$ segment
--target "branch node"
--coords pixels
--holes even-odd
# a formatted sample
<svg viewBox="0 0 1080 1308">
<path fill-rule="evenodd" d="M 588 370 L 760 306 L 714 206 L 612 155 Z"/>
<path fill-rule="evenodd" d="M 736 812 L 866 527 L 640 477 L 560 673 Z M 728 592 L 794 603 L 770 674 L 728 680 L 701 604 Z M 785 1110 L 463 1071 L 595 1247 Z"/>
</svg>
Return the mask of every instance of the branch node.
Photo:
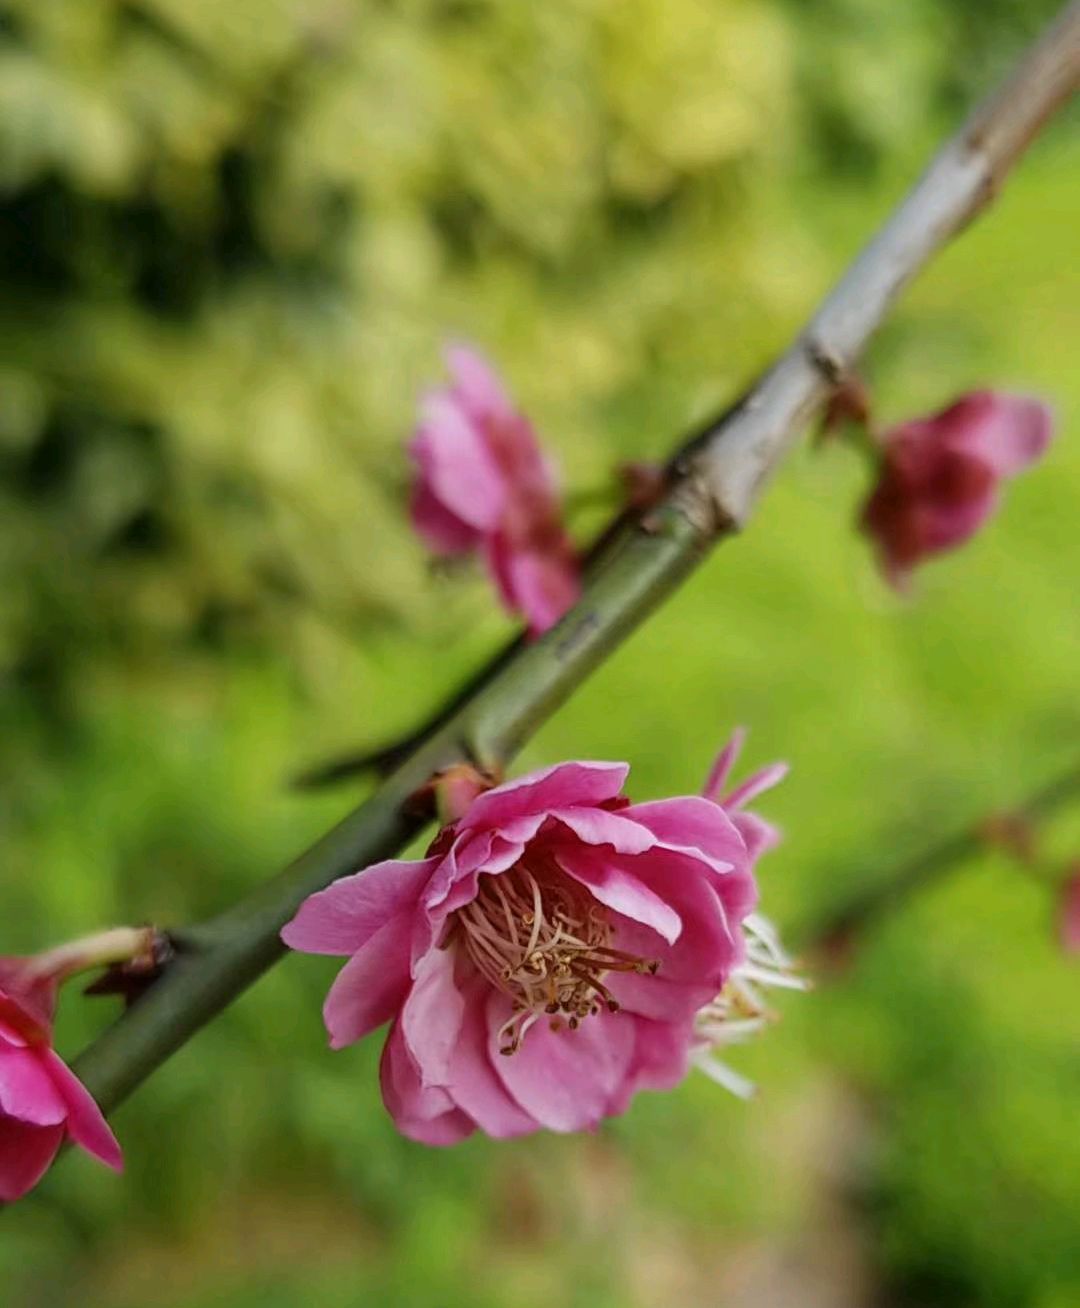
<svg viewBox="0 0 1080 1308">
<path fill-rule="evenodd" d="M 816 336 L 809 336 L 805 342 L 805 350 L 808 360 L 830 386 L 839 386 L 843 381 L 847 373 L 847 366 L 839 352 L 827 343 Z"/>
</svg>

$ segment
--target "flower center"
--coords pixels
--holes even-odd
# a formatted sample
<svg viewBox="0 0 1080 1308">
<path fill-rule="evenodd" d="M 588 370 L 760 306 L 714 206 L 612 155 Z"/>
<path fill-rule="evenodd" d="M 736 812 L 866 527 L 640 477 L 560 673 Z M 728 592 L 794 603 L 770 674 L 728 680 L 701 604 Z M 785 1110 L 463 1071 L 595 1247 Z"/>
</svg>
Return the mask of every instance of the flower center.
<svg viewBox="0 0 1080 1308">
<path fill-rule="evenodd" d="M 603 1007 L 615 1013 L 620 1005 L 603 983 L 608 972 L 656 973 L 659 963 L 612 948 L 613 927 L 603 907 L 582 886 L 564 873 L 553 861 L 532 859 L 520 862 L 503 874 L 480 875 L 476 897 L 456 913 L 456 926 L 466 953 L 482 975 L 511 1000 L 514 1012 L 499 1032 L 501 1054 L 515 1053 L 530 1027 L 544 1015 L 550 1015 L 552 1029 L 558 1029 L 563 1020 L 574 1030 L 584 1018 L 599 1013 Z"/>
</svg>

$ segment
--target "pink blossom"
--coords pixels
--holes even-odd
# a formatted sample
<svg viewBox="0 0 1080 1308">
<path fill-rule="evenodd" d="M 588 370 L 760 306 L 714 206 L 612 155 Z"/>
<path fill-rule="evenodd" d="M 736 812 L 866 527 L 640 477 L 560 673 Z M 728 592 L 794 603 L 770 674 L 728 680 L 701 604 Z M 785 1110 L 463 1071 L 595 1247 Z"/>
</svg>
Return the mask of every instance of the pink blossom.
<svg viewBox="0 0 1080 1308">
<path fill-rule="evenodd" d="M 926 557 L 955 547 L 970 538 L 998 506 L 1001 482 L 1026 468 L 1045 451 L 1052 435 L 1052 412 L 1036 399 L 986 390 L 966 394 L 940 413 L 897 426 L 883 436 L 879 479 L 862 512 L 862 527 L 876 543 L 883 570 L 894 585 L 903 586 L 911 570 Z"/>
<path fill-rule="evenodd" d="M 1076 864 L 1062 886 L 1060 894 L 1060 935 L 1062 946 L 1067 953 L 1080 954 L 1080 864 Z"/>
<path fill-rule="evenodd" d="M 67 1137 L 110 1167 L 119 1171 L 122 1165 L 120 1147 L 89 1093 L 52 1048 L 52 1023 L 56 999 L 56 982 L 49 978 L 33 978 L 24 959 L 0 958 L 0 1201 L 9 1202 L 21 1197 L 41 1179 Z"/>
<path fill-rule="evenodd" d="M 412 522 L 432 552 L 442 557 L 475 552 L 482 555 L 506 608 L 525 617 L 533 634 L 551 627 L 579 597 L 578 563 L 563 523 L 554 475 L 540 448 L 531 423 L 516 410 L 494 372 L 476 351 L 459 345 L 446 350 L 452 384 L 429 395 L 423 403 L 419 426 L 410 448 L 418 472 L 411 504 Z"/>
<path fill-rule="evenodd" d="M 481 793 L 458 819 L 442 829 L 423 861 L 383 861 L 310 897 L 281 935 L 293 949 L 349 957 L 325 1000 L 324 1017 L 333 1048 L 342 1048 L 390 1020 L 381 1071 L 383 1099 L 402 1133 L 428 1144 L 452 1144 L 478 1129 L 501 1139 L 538 1130 L 576 1131 L 624 1110 L 638 1089 L 670 1088 L 685 1076 L 695 1044 L 695 1016 L 719 994 L 746 953 L 741 925 L 757 898 L 751 865 L 773 833 L 741 807 L 777 773 L 760 774 L 725 798 L 732 815 L 706 797 L 681 797 L 634 805 L 622 795 L 629 767 L 621 763 L 565 762 Z"/>
</svg>

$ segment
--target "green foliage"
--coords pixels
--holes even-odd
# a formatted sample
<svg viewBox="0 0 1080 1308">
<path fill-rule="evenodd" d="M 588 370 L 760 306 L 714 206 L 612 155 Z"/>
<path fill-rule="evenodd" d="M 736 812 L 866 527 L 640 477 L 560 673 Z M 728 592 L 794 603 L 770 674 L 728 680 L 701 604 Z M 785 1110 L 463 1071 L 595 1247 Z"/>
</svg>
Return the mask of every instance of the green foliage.
<svg viewBox="0 0 1080 1308">
<path fill-rule="evenodd" d="M 494 354 L 579 491 L 607 484 L 615 459 L 656 456 L 678 432 L 728 400 L 779 347 L 950 121 L 1052 7 L 1049 3 L 835 0 L 556 0 L 528 5 L 471 0 L 5 0 L 0 18 L 0 728 L 1 948 L 21 951 L 114 919 L 181 922 L 225 905 L 328 825 L 347 801 L 284 796 L 279 782 L 301 762 L 406 728 L 506 633 L 479 579 L 430 577 L 402 519 L 403 440 L 445 334 L 472 335 Z M 117 1117 L 130 1168 L 119 1184 L 75 1157 L 2 1224 L 0 1301 L 17 1305 L 491 1305 L 609 1305 L 799 1301 L 815 1276 L 888 1287 L 896 1302 L 1064 1308 L 1080 1295 L 1077 1164 L 1075 971 L 1052 953 L 1045 896 L 989 856 L 891 922 L 847 979 L 785 1006 L 785 1024 L 738 1060 L 767 1090 L 749 1110 L 698 1079 L 672 1096 L 647 1097 L 595 1140 L 545 1138 L 427 1152 L 394 1137 L 377 1099 L 377 1042 L 331 1058 L 316 1020 L 330 966 L 293 958 L 196 1040 Z M 1039 149 L 994 212 L 931 272 L 887 330 L 870 363 L 885 416 L 904 416 L 982 380 L 1047 392 L 1060 409 L 1063 435 L 1044 468 L 1012 486 L 1004 514 L 972 548 L 928 570 L 911 608 L 886 597 L 849 525 L 863 473 L 841 449 L 793 458 L 746 537 L 726 548 L 543 732 L 522 765 L 566 755 L 631 758 L 639 795 L 693 789 L 730 723 L 752 723 L 754 757 L 790 756 L 795 772 L 771 804 L 789 839 L 767 866 L 767 904 L 793 926 L 951 827 L 1020 794 L 1068 758 L 1075 743 L 1076 543 L 1076 146 L 1064 128 Z M 74 1001 L 63 1011 L 62 1047 L 74 1050 L 109 1013 Z M 1062 858 L 1080 835 L 1075 818 L 1053 834 Z"/>
</svg>

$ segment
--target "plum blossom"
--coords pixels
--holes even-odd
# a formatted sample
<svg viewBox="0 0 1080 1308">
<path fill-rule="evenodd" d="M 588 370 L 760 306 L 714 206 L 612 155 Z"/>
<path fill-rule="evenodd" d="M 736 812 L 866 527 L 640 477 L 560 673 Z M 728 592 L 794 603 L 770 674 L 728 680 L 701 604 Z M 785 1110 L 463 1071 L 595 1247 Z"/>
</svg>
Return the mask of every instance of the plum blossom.
<svg viewBox="0 0 1080 1308">
<path fill-rule="evenodd" d="M 333 1048 L 342 1048 L 390 1020 L 381 1066 L 383 1100 L 402 1134 L 427 1144 L 452 1144 L 477 1130 L 504 1139 L 543 1129 L 566 1132 L 594 1128 L 604 1118 L 624 1111 L 638 1090 L 671 1088 L 683 1079 L 705 1040 L 700 1024 L 741 968 L 746 985 L 755 981 L 759 960 L 746 941 L 770 940 L 767 928 L 747 924 L 757 896 L 752 864 L 776 833 L 742 806 L 783 774 L 779 767 L 764 770 L 725 797 L 688 796 L 635 804 L 622 793 L 629 769 L 622 763 L 571 761 L 528 774 L 482 793 L 440 831 L 424 860 L 381 862 L 307 898 L 281 935 L 290 948 L 348 957 L 327 997 L 323 1015 Z M 738 747 L 738 737 L 724 753 L 710 783 L 718 789 Z"/>
<path fill-rule="evenodd" d="M 47 1170 L 66 1138 L 116 1171 L 122 1168 L 121 1149 L 90 1094 L 53 1049 L 52 1028 L 57 992 L 57 974 L 36 969 L 34 959 L 0 958 L 0 1202 L 12 1202 L 34 1187 Z"/>
<path fill-rule="evenodd" d="M 1052 413 L 1036 399 L 983 389 L 964 395 L 941 412 L 894 427 L 880 438 L 881 451 L 878 481 L 863 509 L 860 526 L 875 542 L 883 571 L 892 583 L 902 589 L 913 568 L 929 556 L 954 548 L 969 539 L 998 507 L 1001 483 L 1023 470 L 1043 454 L 1052 436 Z"/>
<path fill-rule="evenodd" d="M 433 553 L 443 557 L 474 553 L 482 556 L 506 608 L 525 617 L 532 633 L 539 634 L 554 624 L 579 597 L 579 569 L 574 549 L 564 526 L 554 472 L 542 452 L 532 425 L 514 406 L 492 367 L 474 350 L 458 344 L 445 351 L 452 384 L 430 393 L 422 403 L 419 426 L 409 449 L 417 469 L 411 504 L 412 523 Z"/>
<path fill-rule="evenodd" d="M 480 795 L 461 818 L 443 829 L 425 861 L 385 863 L 342 881 L 308 900 L 283 935 L 293 948 L 353 955 L 331 990 L 324 1012 L 332 1043 L 339 1048 L 393 1017 L 381 1067 L 384 1099 L 402 1133 L 431 1144 L 451 1143 L 477 1128 L 500 1138 L 546 1128 L 565 1131 L 588 1128 L 626 1104 L 637 1087 L 677 1082 L 687 1070 L 691 1024 L 698 1008 L 720 989 L 739 955 L 738 925 L 753 904 L 754 889 L 744 842 L 722 810 L 694 797 L 634 807 L 621 794 L 628 770 L 624 764 L 569 762 L 517 779 Z"/>
</svg>

